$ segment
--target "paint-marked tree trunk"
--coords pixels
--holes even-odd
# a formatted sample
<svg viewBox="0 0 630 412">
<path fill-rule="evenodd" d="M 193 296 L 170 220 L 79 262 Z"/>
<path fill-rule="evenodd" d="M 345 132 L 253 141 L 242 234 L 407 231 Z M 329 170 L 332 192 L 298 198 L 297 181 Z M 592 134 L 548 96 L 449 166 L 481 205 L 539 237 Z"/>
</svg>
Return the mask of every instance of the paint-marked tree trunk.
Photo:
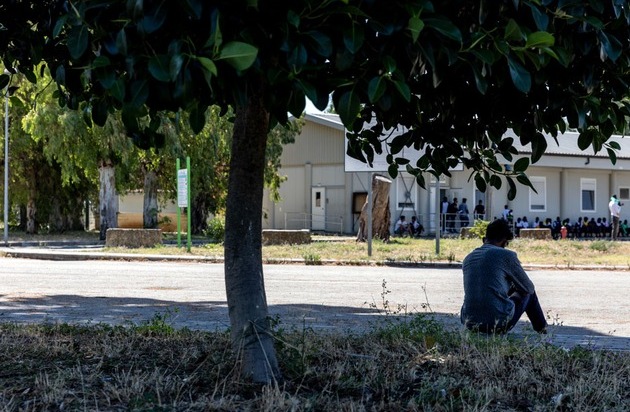
<svg viewBox="0 0 630 412">
<path fill-rule="evenodd" d="M 157 174 L 153 171 L 146 171 L 145 173 L 143 190 L 144 188 L 143 209 L 143 227 L 149 229 L 154 229 L 158 227 L 158 187 Z"/>
<path fill-rule="evenodd" d="M 386 242 L 389 241 L 390 233 L 390 228 L 391 214 L 389 204 L 389 196 L 391 180 L 383 176 L 377 175 L 373 175 L 372 182 L 373 207 L 372 208 L 372 237 L 375 239 L 381 239 Z M 357 241 L 367 241 L 368 205 L 367 199 L 362 208 L 359 220 L 359 230 L 357 236 Z"/>
<path fill-rule="evenodd" d="M 115 187 L 115 169 L 112 163 L 104 160 L 99 167 L 99 179 L 100 183 L 99 198 L 100 232 L 100 239 L 105 241 L 107 229 L 117 227 L 118 203 L 118 198 Z"/>
<path fill-rule="evenodd" d="M 37 190 L 33 186 L 29 191 L 29 195 L 26 207 L 26 234 L 37 234 L 37 226 L 36 215 L 37 211 L 36 202 Z"/>
<path fill-rule="evenodd" d="M 225 249 L 225 273 L 227 298 L 231 328 L 232 345 L 242 358 L 242 375 L 253 382 L 267 384 L 281 377 L 271 336 L 268 309 L 264 286 L 262 259 L 262 208 L 266 142 L 268 129 L 269 115 L 260 96 L 249 96 L 248 106 L 237 108 L 233 136 L 227 199 Z"/>
</svg>

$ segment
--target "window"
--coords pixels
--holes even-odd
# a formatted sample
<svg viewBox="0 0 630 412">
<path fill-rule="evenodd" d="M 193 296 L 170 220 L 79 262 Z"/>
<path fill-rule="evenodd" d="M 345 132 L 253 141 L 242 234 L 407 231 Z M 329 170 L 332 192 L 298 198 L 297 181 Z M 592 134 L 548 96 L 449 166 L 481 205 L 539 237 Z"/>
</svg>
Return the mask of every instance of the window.
<svg viewBox="0 0 630 412">
<path fill-rule="evenodd" d="M 417 186 L 415 181 L 415 177 L 406 173 L 401 173 L 396 180 L 397 190 L 397 200 L 396 204 L 398 209 L 406 209 L 415 210 L 415 200 L 417 197 Z"/>
<path fill-rule="evenodd" d="M 581 200 L 581 212 L 594 212 L 595 210 L 596 180 L 591 178 L 580 178 Z"/>
<path fill-rule="evenodd" d="M 630 201 L 630 188 L 626 187 L 620 187 L 619 190 L 619 199 L 622 200 L 626 200 Z"/>
<path fill-rule="evenodd" d="M 535 190 L 529 189 L 529 212 L 546 212 L 546 177 L 542 177 L 532 176 L 530 180 Z"/>
</svg>

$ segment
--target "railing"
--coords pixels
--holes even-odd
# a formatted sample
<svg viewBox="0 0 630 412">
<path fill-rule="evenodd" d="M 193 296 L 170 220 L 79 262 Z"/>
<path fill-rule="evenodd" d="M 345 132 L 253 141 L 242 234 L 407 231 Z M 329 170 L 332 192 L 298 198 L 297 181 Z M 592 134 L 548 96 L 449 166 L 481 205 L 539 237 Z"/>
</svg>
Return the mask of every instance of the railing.
<svg viewBox="0 0 630 412">
<path fill-rule="evenodd" d="M 483 220 L 487 219 L 485 215 L 471 213 L 468 215 L 468 219 L 464 218 L 458 213 L 451 213 L 443 214 L 439 213 L 440 229 L 441 233 L 444 234 L 453 233 L 451 234 L 460 233 L 461 227 L 470 227 L 474 225 L 474 221 L 479 219 Z M 436 230 L 435 225 L 435 221 L 436 213 L 430 213 L 428 216 L 429 221 L 425 221 L 419 218 L 425 229 L 425 234 L 434 234 Z"/>
<path fill-rule="evenodd" d="M 338 232 L 339 234 L 343 234 L 343 216 L 333 217 L 326 217 L 322 220 L 318 220 L 318 223 L 323 224 L 324 229 L 312 229 L 313 214 L 302 212 L 284 212 L 284 229 L 287 230 L 290 225 L 292 229 L 305 229 L 326 231 L 333 232 Z M 327 230 L 331 227 L 338 227 L 339 231 Z"/>
</svg>

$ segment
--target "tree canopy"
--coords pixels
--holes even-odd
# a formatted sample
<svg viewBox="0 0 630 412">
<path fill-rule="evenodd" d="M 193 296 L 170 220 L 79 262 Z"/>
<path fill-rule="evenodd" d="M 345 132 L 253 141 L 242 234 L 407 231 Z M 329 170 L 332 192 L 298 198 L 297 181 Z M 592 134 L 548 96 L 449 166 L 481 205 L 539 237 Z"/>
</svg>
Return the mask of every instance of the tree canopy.
<svg viewBox="0 0 630 412">
<path fill-rule="evenodd" d="M 216 103 L 225 110 L 243 104 L 258 84 L 264 85 L 264 104 L 272 115 L 271 124 L 287 121 L 287 112 L 300 116 L 306 95 L 323 110 L 331 92 L 336 110 L 351 133 L 350 154 L 370 162 L 374 152 L 389 151 L 392 165 L 407 163 L 396 156 L 404 146 L 426 151 L 418 163 L 407 167 L 423 184 L 422 171 L 448 175 L 448 167 L 460 161 L 476 172 L 477 186 L 501 185 L 494 173 L 508 173 L 496 160 L 498 154 L 510 161 L 515 153 L 511 139 L 501 139 L 507 128 L 513 128 L 523 144 L 532 145 L 531 159 L 517 162 L 513 172 L 526 185 L 525 167 L 540 158 L 548 145 L 542 131 L 555 136 L 569 126 L 581 132 L 580 148 L 607 149 L 614 162 L 616 145 L 605 143 L 614 130 L 624 130 L 630 112 L 627 101 L 630 6 L 625 1 L 515 0 L 469 2 L 460 0 L 434 2 L 426 0 L 381 2 L 340 0 L 308 1 L 221 1 L 209 3 L 193 0 L 180 3 L 159 1 L 76 1 L 49 0 L 36 3 L 14 0 L 0 6 L 4 30 L 0 31 L 0 51 L 7 67 L 14 66 L 31 78 L 36 63 L 44 59 L 64 91 L 57 96 L 62 104 L 88 111 L 95 123 L 102 125 L 111 111 L 121 109 L 128 132 L 141 146 L 163 144 L 154 122 L 144 134 L 136 119 L 147 111 L 188 109 L 193 131 L 202 131 L 207 107 Z M 382 145 L 384 131 L 400 125 L 409 129 L 388 147 Z"/>
</svg>

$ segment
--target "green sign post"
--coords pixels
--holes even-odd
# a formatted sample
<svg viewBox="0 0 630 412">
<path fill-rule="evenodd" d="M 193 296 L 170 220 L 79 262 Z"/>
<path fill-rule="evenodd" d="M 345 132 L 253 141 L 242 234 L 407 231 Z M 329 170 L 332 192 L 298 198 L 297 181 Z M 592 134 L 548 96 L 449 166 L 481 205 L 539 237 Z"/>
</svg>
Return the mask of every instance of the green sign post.
<svg viewBox="0 0 630 412">
<path fill-rule="evenodd" d="M 191 252 L 191 199 L 190 176 L 190 158 L 186 157 L 186 169 L 180 169 L 180 159 L 178 158 L 176 162 L 177 184 L 177 239 L 178 247 L 181 247 L 181 208 L 185 207 L 187 211 L 187 251 Z"/>
</svg>

